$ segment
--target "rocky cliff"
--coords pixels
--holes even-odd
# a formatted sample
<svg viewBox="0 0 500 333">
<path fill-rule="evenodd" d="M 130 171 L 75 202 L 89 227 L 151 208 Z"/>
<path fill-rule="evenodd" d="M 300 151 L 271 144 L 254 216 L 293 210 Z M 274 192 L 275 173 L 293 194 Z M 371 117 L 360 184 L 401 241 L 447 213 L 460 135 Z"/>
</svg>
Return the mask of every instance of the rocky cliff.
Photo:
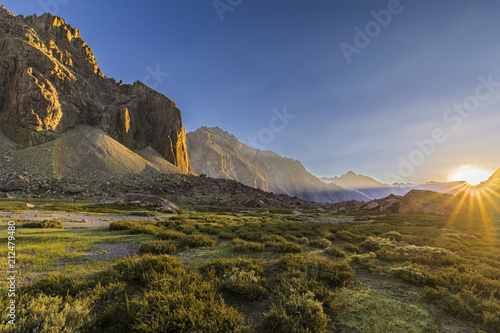
<svg viewBox="0 0 500 333">
<path fill-rule="evenodd" d="M 271 151 L 265 151 L 253 148 L 241 142 L 233 135 L 218 128 L 201 127 L 197 130 L 187 134 L 187 145 L 193 171 L 199 174 L 206 174 L 211 177 L 237 180 L 248 186 L 279 194 L 285 194 L 307 200 L 326 203 L 338 202 L 348 200 L 367 200 L 366 196 L 357 192 L 345 190 L 333 184 L 326 184 L 307 171 L 299 161 L 281 156 Z"/>
<path fill-rule="evenodd" d="M 81 37 L 79 31 L 69 25 L 61 18 L 48 14 L 28 16 L 14 15 L 1 6 L 0 11 L 0 130 L 9 138 L 16 143 L 26 147 L 36 146 L 58 138 L 60 134 L 83 124 L 103 130 L 113 138 L 131 150 L 141 150 L 150 146 L 166 159 L 183 171 L 190 172 L 190 163 L 187 153 L 185 133 L 180 112 L 174 102 L 140 82 L 136 82 L 132 85 L 118 83 L 113 79 L 105 77 L 101 71 L 91 49 Z"/>
</svg>

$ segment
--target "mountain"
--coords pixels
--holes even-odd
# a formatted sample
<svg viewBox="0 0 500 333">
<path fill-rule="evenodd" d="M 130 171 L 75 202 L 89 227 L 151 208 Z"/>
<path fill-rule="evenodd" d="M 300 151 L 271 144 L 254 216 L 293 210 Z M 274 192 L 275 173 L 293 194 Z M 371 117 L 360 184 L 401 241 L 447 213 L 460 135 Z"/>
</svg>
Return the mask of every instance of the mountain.
<svg viewBox="0 0 500 333">
<path fill-rule="evenodd" d="M 182 171 L 163 158 L 150 147 L 134 152 L 112 138 L 102 130 L 86 125 L 81 125 L 62 133 L 58 139 L 32 147 L 23 147 L 14 143 L 4 136 L 0 140 L 0 147 L 6 147 L 2 149 L 6 162 L 4 168 L 26 173 L 30 180 L 55 178 L 60 179 L 99 179 L 104 180 L 131 174 L 145 174 L 153 172 L 168 174 L 183 173 Z M 9 145 L 11 149 L 6 148 Z"/>
<path fill-rule="evenodd" d="M 429 182 L 421 185 L 403 184 L 397 184 L 389 185 L 381 183 L 372 178 L 349 171 L 349 172 L 339 177 L 325 177 L 319 178 L 324 182 L 330 184 L 334 184 L 348 190 L 357 191 L 365 195 L 371 199 L 377 199 L 384 198 L 392 194 L 400 196 L 404 196 L 408 193 L 413 190 L 430 191 L 455 195 L 458 193 L 467 189 L 467 182 L 463 181 L 447 182 Z"/>
<path fill-rule="evenodd" d="M 341 187 L 347 190 L 356 191 L 363 194 L 370 199 L 377 199 L 386 197 L 391 194 L 402 195 L 407 194 L 402 192 L 400 188 L 394 187 L 381 183 L 370 177 L 362 175 L 357 174 L 350 170 L 349 172 L 339 177 L 329 178 L 323 176 L 322 180 Z"/>
<path fill-rule="evenodd" d="M 197 131 L 187 133 L 187 146 L 193 172 L 200 174 L 205 174 L 211 177 L 231 179 L 239 181 L 246 185 L 266 191 L 278 194 L 285 194 L 307 200 L 326 203 L 339 202 L 349 200 L 367 200 L 366 196 L 357 192 L 346 190 L 334 184 L 326 184 L 307 171 L 299 161 L 281 156 L 271 151 L 264 151 L 249 146 L 241 142 L 233 135 L 219 128 L 200 127 Z"/>
<path fill-rule="evenodd" d="M 484 186 L 486 186 L 494 190 L 499 191 L 500 189 L 500 169 L 498 169 L 484 184 Z"/>
<path fill-rule="evenodd" d="M 14 15 L 1 6 L 0 11 L 0 110 L 0 129 L 7 138 L 21 147 L 33 147 L 48 143 L 57 139 L 63 134 L 82 125 L 87 125 L 102 131 L 108 136 L 131 151 L 137 151 L 149 148 L 184 172 L 190 172 L 190 163 L 187 153 L 185 133 L 180 112 L 173 101 L 138 81 L 132 85 L 119 83 L 111 78 L 107 78 L 101 71 L 91 49 L 81 37 L 80 32 L 66 23 L 63 19 L 49 14 L 26 16 Z"/>
<path fill-rule="evenodd" d="M 335 177 L 331 178 L 326 177 L 320 178 L 325 182 L 333 183 L 339 186 L 345 187 L 356 188 L 373 188 L 386 187 L 387 185 L 379 182 L 367 176 L 359 175 L 353 172 L 354 171 L 350 171 L 345 174 L 339 177 Z"/>
</svg>

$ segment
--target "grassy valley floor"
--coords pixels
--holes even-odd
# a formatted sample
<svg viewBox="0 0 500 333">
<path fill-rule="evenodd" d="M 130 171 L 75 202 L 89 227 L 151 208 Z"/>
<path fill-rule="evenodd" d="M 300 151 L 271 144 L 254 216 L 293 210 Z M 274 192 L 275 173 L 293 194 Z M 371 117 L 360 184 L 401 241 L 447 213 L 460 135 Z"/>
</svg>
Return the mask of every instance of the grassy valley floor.
<svg viewBox="0 0 500 333">
<path fill-rule="evenodd" d="M 36 201 L 31 209 L 22 201 L 0 200 L 2 223 L 0 253 L 7 266 L 8 236 L 7 220 L 16 220 L 15 246 L 16 258 L 16 321 L 14 326 L 8 323 L 7 292 L 2 292 L 0 332 L 370 332 L 497 332 L 500 322 L 500 218 L 496 216 L 380 215 L 339 215 L 320 213 L 295 214 L 204 212 L 192 206 L 176 215 L 162 215 L 151 209 L 122 205 L 97 206 L 88 202 Z M 104 225 L 82 226 L 92 220 L 100 220 Z M 0 284 L 3 291 L 9 290 L 9 284 L 4 277 Z"/>
</svg>

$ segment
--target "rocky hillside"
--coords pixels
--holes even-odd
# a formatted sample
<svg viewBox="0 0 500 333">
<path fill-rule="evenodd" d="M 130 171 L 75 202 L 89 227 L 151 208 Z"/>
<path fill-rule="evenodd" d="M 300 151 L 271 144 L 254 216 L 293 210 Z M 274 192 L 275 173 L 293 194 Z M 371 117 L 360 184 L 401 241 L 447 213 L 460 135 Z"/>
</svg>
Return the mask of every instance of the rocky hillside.
<svg viewBox="0 0 500 333">
<path fill-rule="evenodd" d="M 48 14 L 28 16 L 14 15 L 1 6 L 0 14 L 0 130 L 13 142 L 26 148 L 40 145 L 56 139 L 62 134 L 80 125 L 89 125 L 104 132 L 121 144 L 131 150 L 142 150 L 150 147 L 182 171 L 190 172 L 190 163 L 187 153 L 185 133 L 180 112 L 174 102 L 140 82 L 136 82 L 132 85 L 118 83 L 113 79 L 105 77 L 101 71 L 91 49 L 81 37 L 79 31 L 69 25 L 61 18 Z"/>
<path fill-rule="evenodd" d="M 218 128 L 201 127 L 197 130 L 187 134 L 187 144 L 193 172 L 200 174 L 205 174 L 211 177 L 237 180 L 246 185 L 266 191 L 279 194 L 285 194 L 306 200 L 325 203 L 331 203 L 349 200 L 370 200 L 366 196 L 355 191 L 345 190 L 333 184 L 326 184 L 307 171 L 299 161 L 281 156 L 273 152 L 256 149 L 242 143 L 233 135 Z"/>
</svg>

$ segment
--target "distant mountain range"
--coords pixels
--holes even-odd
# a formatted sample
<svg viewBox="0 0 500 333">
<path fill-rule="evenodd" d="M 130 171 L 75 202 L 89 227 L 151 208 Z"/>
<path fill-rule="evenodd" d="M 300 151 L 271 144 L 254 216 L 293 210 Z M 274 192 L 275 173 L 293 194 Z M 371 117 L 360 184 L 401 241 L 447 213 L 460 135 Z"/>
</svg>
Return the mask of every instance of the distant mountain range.
<svg viewBox="0 0 500 333">
<path fill-rule="evenodd" d="M 311 201 L 326 203 L 354 200 L 366 201 L 368 197 L 356 191 L 347 190 L 334 184 L 326 184 L 307 171 L 300 161 L 281 156 L 271 151 L 266 151 L 253 148 L 241 142 L 233 135 L 217 127 L 202 127 L 197 130 L 186 134 L 189 155 L 193 172 L 216 178 L 223 178 L 236 180 L 246 185 L 274 193 L 292 196 Z"/>
<path fill-rule="evenodd" d="M 394 195 L 403 196 L 412 190 L 424 190 L 445 193 L 454 195 L 466 188 L 466 182 L 450 182 L 446 183 L 432 182 L 420 185 L 404 185 L 396 184 L 392 185 L 384 184 L 364 175 L 359 175 L 351 171 L 339 177 L 330 178 L 326 177 L 318 178 L 307 171 L 300 161 L 281 156 L 271 151 L 260 150 L 249 146 L 241 142 L 233 135 L 217 127 L 202 127 L 197 130 L 186 134 L 188 152 L 193 172 L 217 178 L 233 179 L 249 186 L 278 194 L 285 194 L 307 200 L 325 203 L 333 203 L 352 200 L 368 202 L 372 200 Z"/>
</svg>

